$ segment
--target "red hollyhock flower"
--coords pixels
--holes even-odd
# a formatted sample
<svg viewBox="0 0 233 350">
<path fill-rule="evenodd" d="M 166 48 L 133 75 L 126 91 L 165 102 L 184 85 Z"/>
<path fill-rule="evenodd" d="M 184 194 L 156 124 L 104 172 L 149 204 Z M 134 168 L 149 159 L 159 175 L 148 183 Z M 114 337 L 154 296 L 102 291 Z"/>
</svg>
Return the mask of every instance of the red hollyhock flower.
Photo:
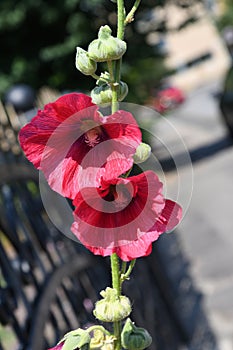
<svg viewBox="0 0 233 350">
<path fill-rule="evenodd" d="M 95 254 L 105 256 L 110 255 L 115 252 L 122 260 L 127 261 L 140 257 L 150 255 L 152 247 L 152 242 L 156 240 L 163 232 L 172 230 L 178 224 L 181 219 L 182 211 L 180 206 L 171 200 L 166 200 L 162 194 L 162 184 L 155 173 L 151 171 L 147 171 L 139 175 L 127 178 L 102 178 L 101 185 L 97 188 L 91 187 L 82 189 L 77 195 L 73 202 L 75 206 L 74 217 L 75 221 L 72 225 L 71 229 L 80 241 L 84 245 Z"/>
<path fill-rule="evenodd" d="M 132 166 L 133 162 L 132 157 L 141 141 L 141 132 L 134 118 L 129 112 L 123 111 L 119 111 L 109 116 L 103 117 L 97 110 L 98 107 L 92 103 L 90 97 L 80 93 L 71 93 L 58 98 L 55 102 L 47 104 L 32 120 L 31 122 L 22 128 L 19 134 L 19 139 L 21 146 L 29 160 L 33 163 L 35 167 L 42 170 L 51 188 L 64 196 L 74 199 L 78 191 L 82 186 L 91 185 L 95 185 L 98 181 L 97 177 L 101 175 L 110 160 L 114 160 L 115 166 L 111 171 L 113 176 L 118 176 L 128 170 Z"/>
<path fill-rule="evenodd" d="M 65 342 L 62 342 L 60 343 L 54 347 L 47 350 L 62 350 L 64 343 Z"/>
</svg>

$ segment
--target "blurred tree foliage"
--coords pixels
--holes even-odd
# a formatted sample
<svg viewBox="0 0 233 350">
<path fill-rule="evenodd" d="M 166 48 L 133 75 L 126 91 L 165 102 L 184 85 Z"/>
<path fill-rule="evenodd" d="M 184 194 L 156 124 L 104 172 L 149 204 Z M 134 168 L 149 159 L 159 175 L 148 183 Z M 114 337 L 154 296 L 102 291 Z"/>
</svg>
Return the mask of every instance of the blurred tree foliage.
<svg viewBox="0 0 233 350">
<path fill-rule="evenodd" d="M 224 0 L 222 6 L 223 10 L 222 14 L 218 17 L 217 22 L 218 28 L 221 30 L 228 26 L 233 26 L 233 11 L 232 0 Z"/>
<path fill-rule="evenodd" d="M 26 83 L 37 89 L 45 85 L 64 91 L 71 90 L 89 91 L 95 84 L 93 79 L 82 75 L 75 69 L 75 47 L 80 46 L 86 50 L 90 41 L 96 38 L 98 28 L 102 25 L 109 24 L 115 32 L 116 16 L 116 4 L 108 0 L 52 0 L 48 1 L 42 0 L 5 0 L 0 2 L 0 40 L 1 44 L 0 65 L 0 98 L 7 88 L 16 83 Z M 149 46 L 146 40 L 148 32 L 141 32 L 137 30 L 137 20 L 127 27 L 125 40 L 130 42 L 128 51 L 124 58 L 123 79 L 129 84 L 130 92 L 127 101 L 142 103 L 146 101 L 153 87 L 164 75 L 166 70 L 163 64 L 163 58 L 153 46 Z M 151 9 L 155 7 L 155 0 L 143 0 L 139 10 L 136 14 L 137 19 L 151 17 Z M 157 29 L 161 31 L 166 30 L 164 23 L 160 23 Z M 125 3 L 131 7 L 134 1 L 129 0 Z M 164 1 L 156 1 L 156 6 L 163 5 Z M 180 0 L 182 6 L 187 6 L 187 1 Z"/>
</svg>

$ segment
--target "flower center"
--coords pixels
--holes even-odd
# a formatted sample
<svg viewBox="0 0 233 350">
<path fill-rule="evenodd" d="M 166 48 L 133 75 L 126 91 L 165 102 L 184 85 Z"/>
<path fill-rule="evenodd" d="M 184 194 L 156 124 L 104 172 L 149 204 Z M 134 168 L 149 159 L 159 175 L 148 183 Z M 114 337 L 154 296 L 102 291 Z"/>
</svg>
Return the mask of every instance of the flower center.
<svg viewBox="0 0 233 350">
<path fill-rule="evenodd" d="M 118 184 L 120 185 L 110 185 L 107 195 L 106 195 L 103 197 L 105 201 L 109 202 L 113 202 L 115 207 L 119 209 L 119 208 L 123 209 L 124 208 L 131 202 L 133 195 L 133 188 L 131 184 L 126 185 L 122 184 Z"/>
<path fill-rule="evenodd" d="M 91 147 L 93 147 L 100 142 L 101 127 L 96 127 L 95 128 L 88 130 L 85 134 L 85 142 Z"/>
<path fill-rule="evenodd" d="M 103 131 L 101 127 L 98 123 L 93 120 L 85 119 L 84 121 L 83 119 L 80 125 L 80 129 L 83 133 L 85 142 L 89 147 L 93 147 L 101 141 L 101 136 L 103 133 Z"/>
</svg>

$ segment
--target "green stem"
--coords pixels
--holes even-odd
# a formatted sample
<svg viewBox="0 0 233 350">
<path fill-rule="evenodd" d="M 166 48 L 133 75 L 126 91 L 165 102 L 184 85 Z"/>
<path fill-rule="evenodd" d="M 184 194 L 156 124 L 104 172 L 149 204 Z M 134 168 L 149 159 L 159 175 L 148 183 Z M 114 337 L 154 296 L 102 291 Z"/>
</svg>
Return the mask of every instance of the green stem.
<svg viewBox="0 0 233 350">
<path fill-rule="evenodd" d="M 124 275 L 126 271 L 127 265 L 128 264 L 124 261 L 123 260 L 121 267 L 121 275 Z"/>
<path fill-rule="evenodd" d="M 111 108 L 112 114 L 116 112 L 119 108 L 118 97 L 118 86 L 113 84 L 112 85 L 112 104 Z"/>
<path fill-rule="evenodd" d="M 141 1 L 142 0 L 136 0 L 131 10 L 126 17 L 125 21 L 124 22 L 125 25 L 127 25 L 127 24 L 132 22 L 134 19 L 134 15 L 139 6 L 139 5 Z"/>
<path fill-rule="evenodd" d="M 108 70 L 109 72 L 111 81 L 114 82 L 114 78 L 115 76 L 114 72 L 113 61 L 107 61 Z"/>
<path fill-rule="evenodd" d="M 116 339 L 115 342 L 115 346 L 114 350 L 121 350 L 121 323 L 119 320 L 118 322 L 114 322 L 113 324 L 114 328 L 114 335 Z"/>
<path fill-rule="evenodd" d="M 113 65 L 113 61 L 109 61 L 107 62 L 108 68 L 108 70 L 110 74 L 111 81 L 112 81 L 111 85 L 112 93 L 112 114 L 116 112 L 118 109 L 118 85 L 114 82 L 116 82 L 116 75 L 115 70 Z"/>
<path fill-rule="evenodd" d="M 99 76 L 94 73 L 91 75 L 94 79 L 99 80 L 100 78 L 100 76 Z"/>
<path fill-rule="evenodd" d="M 123 40 L 124 36 L 124 32 L 125 26 L 124 21 L 125 23 L 125 13 L 124 4 L 124 0 L 117 0 L 117 16 L 118 20 L 117 27 L 117 38 Z"/>
<path fill-rule="evenodd" d="M 123 274 L 122 273 L 121 279 L 121 283 L 122 283 L 128 278 L 129 278 L 130 275 L 135 265 L 136 261 L 136 259 L 132 260 L 131 261 L 127 271 Z"/>
<path fill-rule="evenodd" d="M 114 78 L 112 86 L 112 113 L 114 113 L 119 109 L 118 98 L 118 93 L 119 85 L 121 74 L 121 59 L 116 61 L 115 65 Z M 112 283 L 113 288 L 117 290 L 119 298 L 121 294 L 121 282 L 120 277 L 119 260 L 117 255 L 114 252 L 111 256 Z M 124 4 L 124 0 L 117 0 L 117 38 L 123 40 L 124 36 L 124 32 L 125 24 L 124 26 L 125 15 Z M 121 350 L 121 322 L 119 321 L 113 323 L 115 340 L 115 350 Z M 110 70 L 113 68 L 109 66 Z"/>
<path fill-rule="evenodd" d="M 122 59 L 118 59 L 120 60 L 116 61 L 116 67 L 115 72 L 116 82 L 119 83 L 121 78 L 121 69 Z"/>
<path fill-rule="evenodd" d="M 120 81 L 121 75 L 121 59 L 116 61 L 114 76 L 114 83 L 116 84 L 112 84 L 112 113 L 114 113 L 118 110 L 119 106 L 118 101 L 118 93 L 119 87 L 118 85 Z M 124 36 L 124 31 L 125 27 L 124 23 L 125 17 L 124 0 L 117 0 L 117 19 L 118 17 L 117 24 L 117 38 L 123 40 Z"/>
<path fill-rule="evenodd" d="M 119 296 L 121 295 L 120 280 L 119 264 L 119 260 L 117 254 L 115 253 L 114 252 L 111 256 L 111 262 L 112 280 L 112 287 L 117 290 L 117 295 Z"/>
<path fill-rule="evenodd" d="M 117 295 L 120 296 L 121 294 L 120 272 L 119 269 L 119 261 L 118 257 L 116 253 L 113 253 L 111 256 L 111 261 L 112 281 L 112 287 L 117 291 Z M 117 321 L 113 323 L 114 331 L 114 335 L 116 339 L 115 344 L 115 349 L 113 350 L 120 350 L 121 348 L 121 322 L 119 321 Z"/>
</svg>

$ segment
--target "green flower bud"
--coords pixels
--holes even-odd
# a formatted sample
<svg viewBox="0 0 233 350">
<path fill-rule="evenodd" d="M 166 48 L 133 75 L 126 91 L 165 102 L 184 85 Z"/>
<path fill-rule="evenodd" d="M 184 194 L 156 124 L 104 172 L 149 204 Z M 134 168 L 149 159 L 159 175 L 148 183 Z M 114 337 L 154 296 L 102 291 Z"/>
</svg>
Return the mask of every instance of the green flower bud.
<svg viewBox="0 0 233 350">
<path fill-rule="evenodd" d="M 110 104 L 112 100 L 112 90 L 110 85 L 105 83 L 101 85 L 94 88 L 91 92 L 91 94 L 92 102 L 98 105 L 104 105 L 106 106 Z M 126 83 L 120 81 L 119 86 L 118 101 L 122 101 L 126 96 L 128 92 L 128 87 Z"/>
<path fill-rule="evenodd" d="M 112 32 L 109 26 L 105 25 L 100 28 L 98 35 L 98 39 L 93 40 L 89 45 L 88 50 L 88 54 L 91 59 L 97 62 L 103 62 L 120 59 L 126 51 L 126 43 L 120 39 L 116 38 L 111 35 Z"/>
<path fill-rule="evenodd" d="M 147 160 L 150 156 L 151 152 L 151 148 L 148 144 L 142 143 L 137 147 L 136 152 L 133 157 L 135 165 L 143 162 Z"/>
<path fill-rule="evenodd" d="M 132 350 L 142 350 L 150 346 L 152 342 L 152 339 L 148 331 L 143 328 L 136 327 L 132 321 L 128 318 L 123 328 L 121 335 L 121 339 L 122 345 L 125 349 Z"/>
<path fill-rule="evenodd" d="M 93 312 L 96 318 L 104 322 L 113 322 L 122 320 L 128 316 L 131 312 L 131 308 L 130 301 L 126 296 L 118 296 L 116 290 L 112 288 L 107 287 L 105 291 L 101 291 L 100 294 L 103 298 L 102 300 L 96 302 L 94 311 Z"/>
<path fill-rule="evenodd" d="M 97 66 L 96 62 L 89 58 L 88 54 L 86 51 L 79 47 L 77 47 L 76 60 L 76 67 L 79 71 L 85 75 L 90 75 L 94 74 L 97 68 Z"/>
<path fill-rule="evenodd" d="M 73 350 L 77 349 L 84 350 L 88 350 L 91 339 L 91 338 L 88 332 L 80 328 L 77 329 L 66 334 L 60 342 L 64 342 L 62 349 L 63 350 Z"/>
</svg>

